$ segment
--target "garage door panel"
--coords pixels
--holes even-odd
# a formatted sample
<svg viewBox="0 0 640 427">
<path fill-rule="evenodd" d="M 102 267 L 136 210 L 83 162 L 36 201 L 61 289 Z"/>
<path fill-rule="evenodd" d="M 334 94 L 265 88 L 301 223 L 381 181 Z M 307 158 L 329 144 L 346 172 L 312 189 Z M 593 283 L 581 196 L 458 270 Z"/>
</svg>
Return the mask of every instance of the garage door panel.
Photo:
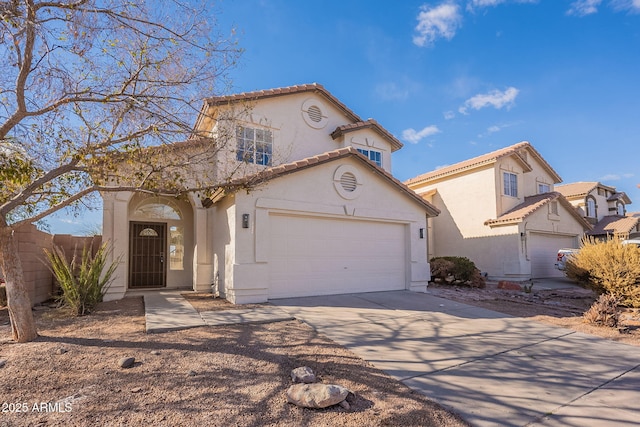
<svg viewBox="0 0 640 427">
<path fill-rule="evenodd" d="M 404 226 L 400 224 L 307 217 L 273 215 L 270 219 L 271 229 L 269 296 L 271 298 L 401 289 L 405 289 L 405 245 Z"/>
<path fill-rule="evenodd" d="M 576 247 L 577 238 L 568 236 L 560 236 L 551 234 L 531 233 L 529 243 L 529 255 L 531 262 L 532 278 L 564 277 L 564 273 L 555 267 L 558 249 L 563 248 L 571 248 Z"/>
</svg>

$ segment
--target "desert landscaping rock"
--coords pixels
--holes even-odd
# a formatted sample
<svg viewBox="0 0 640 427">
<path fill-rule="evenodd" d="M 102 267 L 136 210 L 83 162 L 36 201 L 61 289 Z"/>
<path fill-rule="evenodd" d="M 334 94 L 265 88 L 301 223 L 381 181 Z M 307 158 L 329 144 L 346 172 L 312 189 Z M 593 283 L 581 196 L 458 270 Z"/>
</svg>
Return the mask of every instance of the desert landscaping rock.
<svg viewBox="0 0 640 427">
<path fill-rule="evenodd" d="M 288 402 L 303 407 L 320 409 L 335 405 L 345 400 L 349 393 L 347 389 L 338 385 L 314 383 L 316 384 L 293 384 L 287 391 L 287 396 Z"/>
<path fill-rule="evenodd" d="M 306 367 L 300 367 L 296 368 L 291 371 L 291 378 L 294 383 L 316 383 L 316 376 L 311 368 L 304 366 Z"/>
<path fill-rule="evenodd" d="M 61 347 L 57 349 L 55 353 L 59 355 L 61 355 L 66 353 L 69 351 L 66 349 Z"/>
<path fill-rule="evenodd" d="M 6 364 L 7 360 L 5 359 L 0 359 L 0 368 L 3 368 Z"/>
<path fill-rule="evenodd" d="M 131 393 L 138 393 L 142 391 L 143 390 L 142 387 L 136 387 L 132 389 L 131 388 Z"/>
<path fill-rule="evenodd" d="M 124 357 L 119 360 L 118 364 L 121 368 L 126 369 L 130 368 L 134 365 L 135 361 L 135 357 Z"/>
<path fill-rule="evenodd" d="M 197 372 L 193 370 L 189 370 L 186 375 L 190 377 L 197 376 Z"/>
</svg>

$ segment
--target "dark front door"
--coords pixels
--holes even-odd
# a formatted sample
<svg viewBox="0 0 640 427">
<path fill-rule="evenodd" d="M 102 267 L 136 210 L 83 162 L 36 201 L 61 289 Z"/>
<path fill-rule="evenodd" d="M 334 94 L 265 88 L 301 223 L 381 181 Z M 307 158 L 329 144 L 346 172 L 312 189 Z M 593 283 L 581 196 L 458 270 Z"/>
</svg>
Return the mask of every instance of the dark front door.
<svg viewBox="0 0 640 427">
<path fill-rule="evenodd" d="M 130 244 L 129 251 L 130 255 L 129 282 L 129 288 L 141 288 L 164 287 L 166 283 L 165 253 L 166 249 L 166 224 L 162 223 L 130 222 Z"/>
</svg>

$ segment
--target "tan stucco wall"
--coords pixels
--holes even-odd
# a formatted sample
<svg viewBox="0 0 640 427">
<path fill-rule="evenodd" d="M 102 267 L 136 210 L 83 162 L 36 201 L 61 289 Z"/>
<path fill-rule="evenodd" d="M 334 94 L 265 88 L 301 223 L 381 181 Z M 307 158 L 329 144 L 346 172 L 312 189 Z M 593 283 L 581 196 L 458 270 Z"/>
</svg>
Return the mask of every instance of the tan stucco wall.
<svg viewBox="0 0 640 427">
<path fill-rule="evenodd" d="M 231 241 L 235 242 L 235 246 L 216 244 L 215 250 L 219 265 L 223 263 L 222 256 L 227 269 L 224 278 L 227 298 L 236 303 L 261 302 L 268 298 L 269 247 L 269 215 L 273 213 L 283 213 L 313 217 L 344 218 L 363 220 L 390 221 L 406 225 L 407 239 L 406 289 L 424 291 L 430 277 L 426 258 L 427 238 L 419 239 L 419 228 L 426 228 L 426 213 L 420 205 L 402 194 L 385 180 L 374 175 L 361 163 L 352 159 L 344 159 L 318 166 L 273 180 L 249 193 L 239 192 L 235 194 L 234 204 L 230 201 L 216 206 L 215 215 L 226 217 L 231 231 Z M 336 189 L 334 179 L 337 169 L 349 167 L 356 175 L 360 184 L 358 198 L 349 200 L 342 197 Z M 250 214 L 249 229 L 242 228 L 242 214 Z M 376 222 L 371 221 L 371 232 L 376 233 Z M 224 219 L 218 219 L 215 223 L 221 223 Z"/>
<path fill-rule="evenodd" d="M 382 167 L 391 172 L 391 145 L 382 136 L 370 129 L 363 129 L 348 133 L 334 141 L 330 135 L 337 127 L 352 123 L 345 118 L 342 112 L 319 96 L 311 93 L 300 93 L 285 97 L 267 98 L 244 105 L 235 105 L 235 113 L 227 112 L 235 119 L 217 123 L 212 130 L 213 134 L 227 139 L 226 145 L 227 149 L 220 152 L 218 161 L 216 165 L 218 177 L 223 179 L 230 175 L 239 176 L 260 171 L 264 167 L 253 165 L 240 165 L 235 156 L 236 145 L 234 129 L 237 125 L 268 129 L 273 132 L 273 165 L 286 163 L 320 154 L 325 152 L 352 145 L 359 148 L 374 148 L 382 153 Z M 310 100 L 320 106 L 326 118 L 322 128 L 315 128 L 307 124 L 303 117 L 302 106 Z"/>
</svg>

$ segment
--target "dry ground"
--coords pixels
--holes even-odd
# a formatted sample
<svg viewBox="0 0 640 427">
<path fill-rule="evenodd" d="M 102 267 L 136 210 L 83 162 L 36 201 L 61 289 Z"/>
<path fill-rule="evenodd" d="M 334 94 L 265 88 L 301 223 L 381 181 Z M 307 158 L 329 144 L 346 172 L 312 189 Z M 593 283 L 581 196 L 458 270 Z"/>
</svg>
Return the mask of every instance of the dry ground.
<svg viewBox="0 0 640 427">
<path fill-rule="evenodd" d="M 309 326 L 297 321 L 218 327 L 204 327 L 159 334 L 145 334 L 143 298 L 129 298 L 104 304 L 92 315 L 79 318 L 63 318 L 57 310 L 36 311 L 40 336 L 35 342 L 24 344 L 0 343 L 0 359 L 7 361 L 0 371 L 1 404 L 6 403 L 0 416 L 0 426 L 344 426 L 466 426 L 459 418 L 389 377 L 344 348 L 315 333 Z M 287 403 L 285 391 L 291 385 L 290 370 L 300 366 L 310 366 L 323 382 L 343 385 L 353 392 L 347 399 L 351 406 L 350 410 L 334 407 L 322 410 L 303 409 Z M 229 304 L 202 295 L 189 298 L 197 309 L 206 310 L 229 308 Z M 0 337 L 10 336 L 6 310 L 0 310 Z M 137 362 L 131 369 L 121 369 L 117 362 L 124 356 L 134 356 Z M 16 408 L 27 410 L 16 414 Z"/>
<path fill-rule="evenodd" d="M 394 380 L 342 347 L 317 334 L 305 324 L 295 321 L 220 327 L 205 327 L 160 334 L 145 334 L 144 329 L 144 311 L 141 297 L 103 303 L 93 315 L 79 318 L 67 318 L 57 309 L 35 311 L 40 335 L 35 342 L 23 344 L 0 342 L 0 387 L 2 393 L 0 426 L 74 426 L 97 425 L 122 426 L 336 426 L 465 426 L 462 420 Z M 626 334 L 615 329 L 589 326 L 583 323 L 580 316 L 595 298 L 591 293 L 580 289 L 524 292 L 500 290 L 490 284 L 486 289 L 429 286 L 432 294 L 518 316 L 578 330 L 634 345 L 640 345 L 640 317 L 638 311 L 628 311 L 623 317 L 623 324 L 629 328 Z M 297 366 L 310 366 L 323 382 L 343 385 L 355 393 L 348 398 L 351 410 L 334 407 L 323 410 L 302 409 L 287 403 L 285 393 L 290 384 L 290 371 Z M 205 294 L 187 294 L 187 298 L 199 311 L 233 309 L 233 305 Z M 6 309 L 0 309 L 0 339 L 10 334 Z M 136 357 L 135 367 L 123 369 L 118 366 L 119 359 L 126 356 Z"/>
</svg>

